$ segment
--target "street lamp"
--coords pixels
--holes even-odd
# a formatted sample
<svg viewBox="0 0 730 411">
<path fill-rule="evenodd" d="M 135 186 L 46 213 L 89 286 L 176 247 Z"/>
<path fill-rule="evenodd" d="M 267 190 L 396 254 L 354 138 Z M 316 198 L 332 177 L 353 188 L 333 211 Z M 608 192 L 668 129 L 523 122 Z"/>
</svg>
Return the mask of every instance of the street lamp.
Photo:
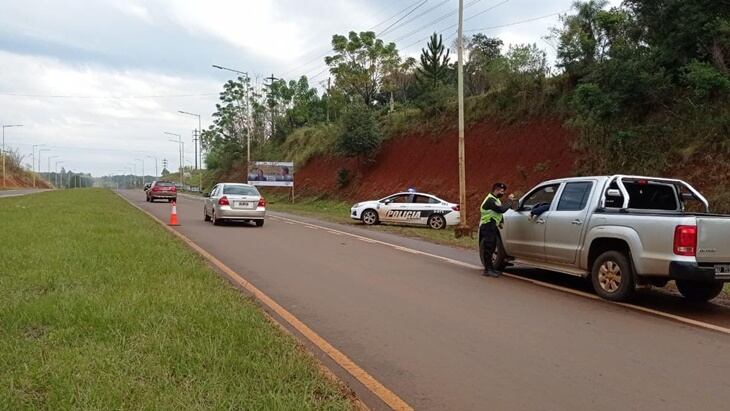
<svg viewBox="0 0 730 411">
<path fill-rule="evenodd" d="M 36 148 L 39 147 L 45 146 L 45 144 L 35 144 L 37 145 L 33 145 L 32 162 L 33 178 L 33 188 L 36 188 Z M 40 149 L 39 151 L 39 156 L 40 154 Z"/>
<path fill-rule="evenodd" d="M 141 162 L 142 166 L 142 184 L 144 188 L 145 182 L 145 178 L 144 163 L 144 159 L 139 159 L 135 158 L 135 162 L 137 161 Z"/>
<path fill-rule="evenodd" d="M 50 156 L 47 158 L 48 162 L 47 167 L 49 177 L 50 177 L 51 169 L 51 160 L 60 157 L 56 155 L 57 156 Z"/>
<path fill-rule="evenodd" d="M 2 125 L 2 162 L 3 182 L 3 186 L 5 189 L 6 185 L 6 163 L 5 156 L 6 158 L 5 147 L 5 130 L 6 128 L 17 127 L 21 127 L 24 125 L 16 124 L 12 124 L 10 125 Z"/>
<path fill-rule="evenodd" d="M 201 118 L 200 114 L 197 114 L 180 110 L 179 109 L 178 113 L 198 117 L 198 132 L 197 136 L 193 138 L 194 145 L 195 163 L 195 170 L 198 170 L 198 142 L 202 135 L 202 128 Z M 201 151 L 201 169 L 202 167 L 202 149 Z"/>
<path fill-rule="evenodd" d="M 42 174 L 41 169 L 41 162 L 42 152 L 49 152 L 53 150 L 49 149 L 39 149 L 38 152 L 38 156 L 37 169 L 39 174 Z"/>
<path fill-rule="evenodd" d="M 248 173 L 250 166 L 251 161 L 250 148 L 250 143 L 251 125 L 250 127 L 251 118 L 250 111 L 249 113 L 250 104 L 248 100 L 248 87 L 246 93 L 246 116 L 247 128 L 246 132 L 247 136 L 247 157 L 246 172 Z M 216 65 L 211 66 L 217 69 L 236 73 L 245 76 L 248 80 L 248 73 L 241 71 Z M 273 123 L 273 116 L 272 118 L 272 125 Z"/>
<path fill-rule="evenodd" d="M 184 143 L 180 134 L 173 133 L 169 132 L 164 132 L 164 134 L 175 136 L 177 137 L 177 140 L 169 140 L 178 144 L 179 154 L 179 176 L 181 187 L 183 184 L 183 171 L 184 163 L 183 165 L 184 151 Z"/>
<path fill-rule="evenodd" d="M 59 183 L 58 164 L 62 164 L 66 161 L 61 160 L 55 162 L 54 168 L 56 184 L 57 187 L 61 186 L 63 183 L 63 179 L 61 175 L 60 179 L 60 185 Z"/>
</svg>

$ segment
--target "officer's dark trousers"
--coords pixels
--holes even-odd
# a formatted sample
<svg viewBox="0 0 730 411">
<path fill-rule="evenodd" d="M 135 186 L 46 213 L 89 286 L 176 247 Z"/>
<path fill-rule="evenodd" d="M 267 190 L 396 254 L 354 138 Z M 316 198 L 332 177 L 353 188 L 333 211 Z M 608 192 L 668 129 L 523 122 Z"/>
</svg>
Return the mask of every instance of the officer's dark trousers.
<svg viewBox="0 0 730 411">
<path fill-rule="evenodd" d="M 493 269 L 492 256 L 495 251 L 497 243 L 498 230 L 497 225 L 494 221 L 490 221 L 489 223 L 480 225 L 480 240 L 482 244 L 483 258 L 486 269 Z"/>
</svg>

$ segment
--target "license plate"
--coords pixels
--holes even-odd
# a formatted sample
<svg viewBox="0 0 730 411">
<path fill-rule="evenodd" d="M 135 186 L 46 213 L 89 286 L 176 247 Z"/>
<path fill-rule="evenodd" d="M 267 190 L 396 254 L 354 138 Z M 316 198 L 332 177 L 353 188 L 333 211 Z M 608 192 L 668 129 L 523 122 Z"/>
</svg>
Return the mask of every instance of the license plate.
<svg viewBox="0 0 730 411">
<path fill-rule="evenodd" d="M 251 206 L 251 203 L 249 202 L 237 202 L 237 207 L 248 208 L 252 207 Z"/>
<path fill-rule="evenodd" d="M 722 275 L 726 276 L 730 275 L 730 264 L 727 264 L 723 265 L 715 265 L 715 271 L 716 275 Z"/>
</svg>

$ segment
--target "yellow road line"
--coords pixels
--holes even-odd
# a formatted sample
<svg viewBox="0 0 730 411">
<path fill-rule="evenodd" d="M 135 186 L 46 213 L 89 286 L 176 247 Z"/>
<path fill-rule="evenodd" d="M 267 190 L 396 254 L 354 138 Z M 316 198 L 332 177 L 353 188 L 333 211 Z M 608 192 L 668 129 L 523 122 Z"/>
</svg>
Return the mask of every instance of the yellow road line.
<svg viewBox="0 0 730 411">
<path fill-rule="evenodd" d="M 183 234 L 169 226 L 163 221 L 125 197 L 118 193 L 121 198 L 156 221 L 170 232 L 174 234 L 238 285 L 245 289 L 266 306 L 277 314 L 295 329 L 321 350 L 391 408 L 395 410 L 414 410 L 407 403 L 369 374 L 343 353 L 337 349 L 302 322 L 287 310 L 237 273 Z"/>
<path fill-rule="evenodd" d="M 610 302 L 601 298 L 596 295 L 552 284 L 507 273 L 504 273 L 504 276 L 536 285 L 591 299 L 614 304 L 634 310 L 643 312 L 682 323 L 730 335 L 730 328 L 728 328 L 705 322 L 649 308 L 627 303 Z M 482 270 L 483 267 L 450 258 L 413 249 L 390 243 L 384 241 L 371 239 L 363 236 L 322 226 L 328 231 L 335 232 L 371 243 L 375 243 L 396 249 L 404 252 L 431 257 L 458 266 L 473 269 Z M 312 226 L 313 224 L 300 221 L 279 216 L 271 216 L 271 217 L 285 222 L 289 222 L 307 226 Z"/>
</svg>

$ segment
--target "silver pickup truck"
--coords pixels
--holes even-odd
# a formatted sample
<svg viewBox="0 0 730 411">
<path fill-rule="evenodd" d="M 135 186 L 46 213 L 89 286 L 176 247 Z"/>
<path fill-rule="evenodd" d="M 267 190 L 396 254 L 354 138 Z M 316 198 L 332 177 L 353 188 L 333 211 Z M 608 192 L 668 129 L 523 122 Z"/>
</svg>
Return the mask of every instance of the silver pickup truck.
<svg viewBox="0 0 730 411">
<path fill-rule="evenodd" d="M 730 216 L 711 214 L 707 200 L 689 184 L 681 180 L 649 177 L 616 175 L 608 176 L 571 178 L 546 181 L 532 189 L 520 199 L 515 210 L 506 211 L 496 253 L 486 257 L 479 238 L 481 260 L 492 258 L 496 268 L 502 269 L 513 260 L 515 264 L 589 278 L 597 294 L 609 300 L 622 301 L 629 299 L 638 287 L 663 286 L 673 279 L 680 293 L 691 301 L 707 301 L 719 295 L 725 282 L 730 281 Z M 535 218 L 530 218 L 530 211 L 538 204 L 549 205 L 548 210 Z"/>
</svg>

